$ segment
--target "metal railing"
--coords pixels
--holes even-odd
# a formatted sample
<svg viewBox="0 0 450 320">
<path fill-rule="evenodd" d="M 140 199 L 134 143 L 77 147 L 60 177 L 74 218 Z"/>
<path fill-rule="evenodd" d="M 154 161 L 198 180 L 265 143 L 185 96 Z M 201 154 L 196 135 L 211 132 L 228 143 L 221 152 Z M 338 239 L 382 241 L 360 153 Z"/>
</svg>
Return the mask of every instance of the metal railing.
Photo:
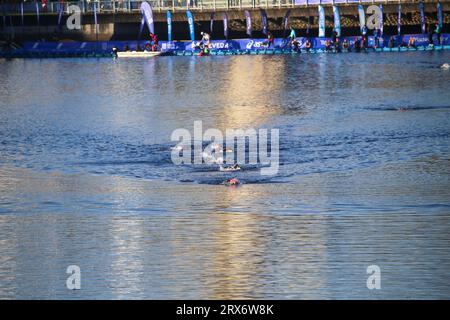
<svg viewBox="0 0 450 320">
<path fill-rule="evenodd" d="M 277 8 L 300 7 L 311 6 L 321 4 L 350 4 L 389 3 L 412 3 L 419 2 L 419 0 L 150 0 L 149 2 L 155 12 L 164 12 L 169 9 L 174 12 L 190 10 L 194 11 L 213 10 L 257 9 L 262 8 L 272 9 Z M 82 0 L 78 1 L 65 1 L 62 3 L 59 1 L 48 1 L 45 7 L 39 6 L 40 14 L 58 14 L 62 5 L 64 12 L 69 13 L 69 7 L 75 5 L 84 13 L 92 13 L 95 1 L 98 13 L 131 13 L 139 12 L 141 4 L 144 0 Z M 0 3 L 0 14 L 12 15 L 21 14 L 21 3 Z M 28 1 L 23 3 L 23 8 L 24 14 L 36 14 L 36 5 L 34 1 Z M 423 2 L 437 2 L 437 0 L 426 0 Z"/>
</svg>

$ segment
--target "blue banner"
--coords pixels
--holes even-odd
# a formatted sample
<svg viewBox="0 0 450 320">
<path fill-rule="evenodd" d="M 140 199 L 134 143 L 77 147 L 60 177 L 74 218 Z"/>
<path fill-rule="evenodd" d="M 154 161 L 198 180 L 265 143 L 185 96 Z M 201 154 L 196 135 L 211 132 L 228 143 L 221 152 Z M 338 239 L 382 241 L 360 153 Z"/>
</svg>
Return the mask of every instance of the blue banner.
<svg viewBox="0 0 450 320">
<path fill-rule="evenodd" d="M 366 23 L 365 17 L 365 13 L 364 8 L 362 5 L 358 5 L 358 7 L 359 21 L 361 33 Z"/>
<path fill-rule="evenodd" d="M 284 30 L 287 30 L 288 28 L 289 19 L 291 12 L 290 8 L 289 11 L 288 9 L 284 17 L 283 24 Z"/>
<path fill-rule="evenodd" d="M 5 10 L 6 10 L 5 6 L 2 6 L 2 10 L 3 8 L 2 12 L 3 28 L 6 28 L 6 14 Z"/>
<path fill-rule="evenodd" d="M 401 6 L 399 3 L 398 8 L 398 12 L 397 27 L 398 35 L 402 34 L 401 33 Z"/>
<path fill-rule="evenodd" d="M 379 24 L 379 30 L 380 34 L 378 35 L 382 36 L 383 34 L 383 24 L 384 26 L 383 19 L 383 7 L 381 3 L 379 6 L 380 11 Z"/>
<path fill-rule="evenodd" d="M 21 13 L 21 24 L 23 28 L 24 25 L 24 5 L 22 1 L 21 3 L 21 7 L 20 5 Z"/>
<path fill-rule="evenodd" d="M 171 11 L 169 10 L 167 10 L 166 15 L 167 19 L 168 31 L 168 42 L 171 42 L 172 40 L 172 18 Z"/>
<path fill-rule="evenodd" d="M 98 25 L 97 16 L 96 7 L 96 3 L 94 1 L 93 7 L 94 21 L 95 27 L 95 31 L 97 35 L 98 33 Z"/>
<path fill-rule="evenodd" d="M 210 16 L 210 32 L 211 36 L 213 32 L 213 26 L 215 14 L 215 12 L 212 12 Z"/>
<path fill-rule="evenodd" d="M 63 10 L 63 6 L 61 4 L 60 2 L 60 5 L 58 19 L 58 28 L 61 32 L 62 26 L 61 21 L 62 23 Z"/>
<path fill-rule="evenodd" d="M 25 42 L 23 46 L 24 52 L 41 52 L 45 53 L 58 52 L 91 52 L 97 48 L 96 42 L 75 42 Z M 266 46 L 267 39 L 248 39 L 218 40 L 212 40 L 211 45 L 214 50 L 249 50 L 264 49 Z M 110 51 L 115 47 L 122 51 L 127 44 L 131 50 L 136 50 L 138 42 L 122 41 L 104 41 L 98 48 L 98 50 L 106 53 Z M 189 50 L 193 50 L 192 42 L 186 41 L 175 41 L 169 44 L 166 40 L 160 42 L 162 50 L 174 50 L 178 51 Z M 417 46 L 428 47 L 428 39 L 427 35 L 419 34 L 402 35 L 398 39 L 398 43 L 407 43 L 410 37 L 413 37 Z M 312 44 L 312 49 L 324 49 L 326 42 L 330 39 L 313 37 L 309 39 Z M 281 38 L 275 38 L 275 48 L 281 48 L 285 47 L 285 39 Z M 445 34 L 442 34 L 442 45 L 450 45 L 450 34 Z M 352 48 L 355 41 L 360 36 L 345 37 Z M 305 43 L 308 38 L 304 37 L 297 38 L 301 48 L 305 48 Z M 374 40 L 374 36 L 369 36 L 368 39 L 369 46 L 373 44 Z M 385 43 L 389 42 L 389 36 L 384 36 L 380 42 Z M 402 49 L 394 48 L 397 51 L 403 51 Z"/>
<path fill-rule="evenodd" d="M 267 21 L 267 15 L 265 10 L 264 9 L 260 9 L 261 16 L 262 28 L 262 33 L 266 35 L 268 34 L 267 26 L 268 22 Z"/>
<path fill-rule="evenodd" d="M 311 35 L 310 34 L 311 24 L 311 16 L 308 16 L 308 20 L 306 32 L 307 36 Z"/>
<path fill-rule="evenodd" d="M 227 40 L 228 36 L 228 18 L 226 13 L 224 12 L 223 11 L 222 15 L 224 31 L 224 36 Z"/>
<path fill-rule="evenodd" d="M 325 13 L 324 9 L 322 5 L 320 5 L 318 6 L 319 18 L 319 32 L 318 36 L 321 37 L 325 37 Z"/>
<path fill-rule="evenodd" d="M 195 41 L 195 35 L 194 22 L 194 18 L 192 13 L 189 9 L 188 11 L 186 11 L 187 18 L 188 20 L 189 30 L 191 41 Z"/>
<path fill-rule="evenodd" d="M 246 24 L 246 30 L 247 36 L 248 34 L 250 38 L 252 35 L 251 17 L 251 15 L 249 11 L 247 10 L 245 10 Z"/>
<path fill-rule="evenodd" d="M 36 10 L 37 24 L 39 27 L 40 23 L 40 13 L 39 8 L 39 4 L 36 0 L 35 6 L 36 4 Z"/>
<path fill-rule="evenodd" d="M 443 25 L 443 18 L 442 5 L 440 1 L 439 1 L 437 5 L 438 24 L 441 29 Z"/>
<path fill-rule="evenodd" d="M 424 5 L 423 1 L 421 1 L 419 5 L 420 9 L 421 23 L 421 30 L 424 35 L 426 32 L 425 20 Z"/>
<path fill-rule="evenodd" d="M 140 10 L 143 17 L 144 18 L 150 33 L 154 34 L 154 22 L 152 9 L 149 3 L 148 3 L 144 1 L 141 4 Z"/>
<path fill-rule="evenodd" d="M 338 6 L 333 6 L 334 22 L 334 29 L 337 33 L 337 36 L 339 37 L 341 36 L 341 32 L 340 15 L 340 11 Z"/>
</svg>

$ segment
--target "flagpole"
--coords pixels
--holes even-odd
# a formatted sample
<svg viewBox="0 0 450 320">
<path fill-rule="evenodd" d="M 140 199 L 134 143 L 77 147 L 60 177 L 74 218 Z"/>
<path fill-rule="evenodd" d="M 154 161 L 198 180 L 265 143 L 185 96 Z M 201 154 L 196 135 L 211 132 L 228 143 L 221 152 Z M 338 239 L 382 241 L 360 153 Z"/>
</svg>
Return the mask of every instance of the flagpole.
<svg viewBox="0 0 450 320">
<path fill-rule="evenodd" d="M 39 2 L 36 0 L 35 5 L 36 3 L 37 24 L 38 22 L 38 39 L 39 43 L 41 41 L 41 37 L 40 22 Z"/>
<path fill-rule="evenodd" d="M 23 6 L 23 2 L 22 0 L 20 9 L 21 11 L 21 41 L 23 41 L 24 37 L 24 17 Z"/>
<path fill-rule="evenodd" d="M 98 28 L 97 13 L 96 2 L 94 2 L 94 22 L 95 26 L 96 40 L 96 54 L 98 51 Z"/>
</svg>

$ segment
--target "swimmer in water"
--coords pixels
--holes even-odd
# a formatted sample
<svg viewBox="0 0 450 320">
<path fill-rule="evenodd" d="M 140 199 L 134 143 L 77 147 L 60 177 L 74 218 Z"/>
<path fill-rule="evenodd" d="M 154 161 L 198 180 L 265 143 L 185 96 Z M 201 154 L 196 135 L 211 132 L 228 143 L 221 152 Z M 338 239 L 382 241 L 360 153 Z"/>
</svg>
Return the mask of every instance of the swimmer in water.
<svg viewBox="0 0 450 320">
<path fill-rule="evenodd" d="M 216 158 L 214 162 L 217 164 L 223 164 L 224 162 L 224 161 L 223 157 L 220 157 Z"/>
<path fill-rule="evenodd" d="M 226 149 L 220 149 L 215 152 L 219 153 L 229 153 L 233 152 L 233 150 L 229 148 L 224 148 Z"/>
<path fill-rule="evenodd" d="M 237 178 L 233 178 L 225 180 L 224 184 L 230 186 L 236 186 L 241 183 L 240 182 Z"/>
<path fill-rule="evenodd" d="M 172 150 L 181 151 L 183 150 L 183 147 L 181 146 L 176 146 L 171 148 Z"/>
<path fill-rule="evenodd" d="M 220 145 L 216 143 L 214 143 L 211 145 L 211 149 L 215 151 L 216 152 L 220 152 L 222 149 Z"/>
<path fill-rule="evenodd" d="M 449 63 L 445 63 L 439 68 L 446 70 L 450 69 L 450 64 Z"/>
<path fill-rule="evenodd" d="M 238 165 L 240 164 L 234 164 L 234 165 L 227 167 L 223 167 L 221 164 L 220 168 L 220 171 L 237 171 L 243 169 Z"/>
</svg>

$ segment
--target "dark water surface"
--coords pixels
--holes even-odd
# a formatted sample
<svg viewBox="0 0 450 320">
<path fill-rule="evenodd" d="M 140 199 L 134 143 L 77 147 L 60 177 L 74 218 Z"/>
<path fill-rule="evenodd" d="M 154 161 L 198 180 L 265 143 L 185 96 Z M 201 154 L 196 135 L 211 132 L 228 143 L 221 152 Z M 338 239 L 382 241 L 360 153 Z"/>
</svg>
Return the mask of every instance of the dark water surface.
<svg viewBox="0 0 450 320">
<path fill-rule="evenodd" d="M 0 298 L 202 298 L 360 298 L 375 299 L 398 298 L 450 298 L 450 71 L 438 68 L 450 59 L 450 52 L 407 52 L 401 53 L 284 56 L 164 57 L 151 60 L 66 59 L 0 61 Z M 196 119 L 206 128 L 276 128 L 280 130 L 280 170 L 276 176 L 261 176 L 257 167 L 234 174 L 244 183 L 236 189 L 219 184 L 231 174 L 218 171 L 216 166 L 175 166 L 171 160 L 171 132 L 179 127 L 191 130 Z M 82 290 L 66 290 L 66 267 L 74 264 L 81 267 Z M 367 266 L 380 266 L 382 290 L 367 290 Z"/>
</svg>

